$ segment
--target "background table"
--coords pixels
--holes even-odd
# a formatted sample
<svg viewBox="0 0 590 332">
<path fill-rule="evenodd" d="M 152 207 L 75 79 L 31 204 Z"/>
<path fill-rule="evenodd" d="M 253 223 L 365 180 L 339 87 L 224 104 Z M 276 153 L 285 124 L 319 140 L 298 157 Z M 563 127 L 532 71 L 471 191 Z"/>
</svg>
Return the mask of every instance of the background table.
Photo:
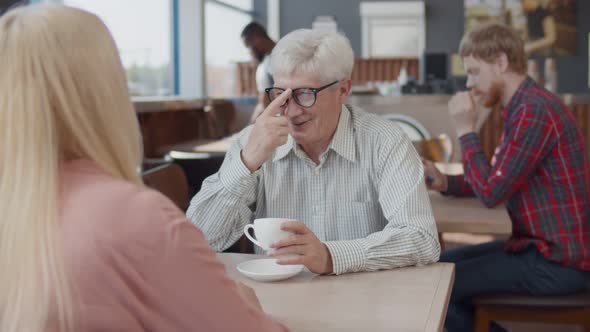
<svg viewBox="0 0 590 332">
<path fill-rule="evenodd" d="M 441 233 L 451 232 L 464 233 L 489 234 L 511 234 L 511 221 L 505 207 L 501 206 L 491 209 L 486 207 L 476 198 L 464 198 L 446 197 L 436 192 L 429 192 L 430 199 L 438 231 Z"/>
<path fill-rule="evenodd" d="M 437 192 L 430 191 L 429 194 L 434 216 L 439 233 L 453 232 L 464 233 L 497 234 L 511 234 L 511 220 L 505 206 L 501 205 L 495 208 L 487 208 L 477 197 L 461 198 L 444 196 Z M 436 167 L 444 174 L 454 175 L 463 174 L 463 169 L 461 163 L 436 163 Z"/>
</svg>

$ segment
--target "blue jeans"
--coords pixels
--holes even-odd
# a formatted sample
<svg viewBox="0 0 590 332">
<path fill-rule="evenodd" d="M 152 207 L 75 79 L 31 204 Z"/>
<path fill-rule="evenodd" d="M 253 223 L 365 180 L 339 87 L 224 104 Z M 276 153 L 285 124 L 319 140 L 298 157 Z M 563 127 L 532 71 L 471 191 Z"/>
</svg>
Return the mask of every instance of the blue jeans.
<svg viewBox="0 0 590 332">
<path fill-rule="evenodd" d="M 466 246 L 444 251 L 439 261 L 455 263 L 455 279 L 445 324 L 447 332 L 474 331 L 474 306 L 472 302 L 473 297 L 486 294 L 509 293 L 539 295 L 557 295 L 577 292 L 585 288 L 590 280 L 590 272 L 567 267 L 547 261 L 533 245 L 518 253 L 503 252 L 503 241 L 496 241 L 478 245 Z M 491 331 L 499 331 L 504 330 L 494 323 Z"/>
</svg>

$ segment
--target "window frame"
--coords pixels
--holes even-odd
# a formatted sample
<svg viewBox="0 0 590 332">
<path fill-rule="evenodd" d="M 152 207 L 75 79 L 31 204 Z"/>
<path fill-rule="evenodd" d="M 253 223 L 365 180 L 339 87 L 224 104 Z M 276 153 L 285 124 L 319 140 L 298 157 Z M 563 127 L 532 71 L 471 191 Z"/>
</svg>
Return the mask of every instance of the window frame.
<svg viewBox="0 0 590 332">
<path fill-rule="evenodd" d="M 227 3 L 221 0 L 170 0 L 170 30 L 170 68 L 173 96 L 180 96 L 188 98 L 206 98 L 205 41 L 205 3 L 210 2 L 220 5 L 228 9 L 249 15 L 254 19 L 260 19 L 259 15 L 254 10 L 245 10 Z M 267 0 L 268 27 L 269 35 L 278 41 L 280 22 L 280 0 Z M 30 4 L 39 3 L 56 3 L 63 4 L 64 0 L 30 0 Z"/>
</svg>

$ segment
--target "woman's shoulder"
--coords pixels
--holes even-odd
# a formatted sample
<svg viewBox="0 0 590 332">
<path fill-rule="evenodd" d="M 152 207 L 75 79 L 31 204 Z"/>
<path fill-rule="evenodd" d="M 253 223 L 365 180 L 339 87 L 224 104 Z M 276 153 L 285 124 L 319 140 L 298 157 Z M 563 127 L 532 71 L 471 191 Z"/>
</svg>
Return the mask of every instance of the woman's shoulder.
<svg viewBox="0 0 590 332">
<path fill-rule="evenodd" d="M 165 227 L 167 223 L 186 220 L 184 213 L 177 208 L 167 197 L 156 191 L 139 184 L 116 178 L 101 169 L 95 163 L 87 161 L 75 161 L 67 164 L 62 171 L 61 187 L 61 200 L 60 205 L 62 220 L 65 224 L 78 223 L 77 227 L 85 226 L 93 229 L 99 233 L 101 229 L 111 232 L 115 228 L 118 234 L 125 236 L 127 232 L 133 232 L 146 227 L 152 230 Z"/>
</svg>

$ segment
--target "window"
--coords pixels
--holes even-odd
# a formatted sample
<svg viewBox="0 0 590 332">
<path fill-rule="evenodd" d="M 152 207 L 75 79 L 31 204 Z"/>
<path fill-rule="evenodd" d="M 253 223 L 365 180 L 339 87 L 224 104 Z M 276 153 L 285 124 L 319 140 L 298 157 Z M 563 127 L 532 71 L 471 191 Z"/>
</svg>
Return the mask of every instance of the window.
<svg viewBox="0 0 590 332">
<path fill-rule="evenodd" d="M 152 0 L 148 1 L 142 0 L 63 0 L 64 4 L 84 9 L 94 13 L 103 20 L 113 35 L 119 49 L 124 67 L 126 71 L 131 94 L 135 96 L 153 96 L 173 94 L 173 80 L 171 55 L 172 51 L 171 36 L 171 0 Z"/>
<path fill-rule="evenodd" d="M 250 56 L 241 39 L 241 31 L 252 19 L 252 0 L 227 0 L 223 1 L 207 1 L 205 5 L 205 52 L 206 82 L 207 96 L 212 97 L 231 97 L 237 95 L 237 62 L 250 61 Z"/>
<path fill-rule="evenodd" d="M 228 5 L 244 11 L 252 11 L 253 6 L 252 4 L 252 0 L 220 0 L 222 1 L 217 1 Z M 216 2 L 216 1 L 212 1 L 212 2 Z"/>
</svg>

